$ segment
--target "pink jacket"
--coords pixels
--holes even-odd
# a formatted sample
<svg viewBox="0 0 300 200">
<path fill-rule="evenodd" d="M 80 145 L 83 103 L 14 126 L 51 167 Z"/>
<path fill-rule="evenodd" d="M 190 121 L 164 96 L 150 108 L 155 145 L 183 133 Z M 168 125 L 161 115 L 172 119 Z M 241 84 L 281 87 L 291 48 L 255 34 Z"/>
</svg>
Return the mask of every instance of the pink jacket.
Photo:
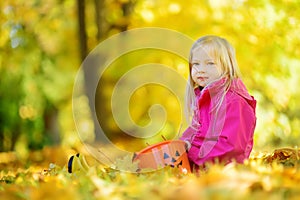
<svg viewBox="0 0 300 200">
<path fill-rule="evenodd" d="M 223 99 L 223 103 L 219 105 L 219 109 L 214 109 L 222 97 L 222 92 L 224 87 L 225 79 L 222 79 L 207 86 L 201 92 L 199 88 L 195 89 L 196 98 L 196 102 L 198 102 L 198 108 L 193 119 L 196 120 L 201 124 L 195 129 L 194 127 L 190 127 L 185 131 L 180 139 L 189 141 L 191 145 L 188 155 L 190 162 L 199 166 L 204 164 L 207 161 L 213 161 L 217 158 L 221 162 L 227 163 L 233 160 L 241 163 L 248 158 L 253 146 L 253 136 L 256 123 L 256 114 L 255 116 L 256 101 L 253 97 L 249 95 L 246 88 L 240 79 L 235 79 L 226 93 Z"/>
</svg>

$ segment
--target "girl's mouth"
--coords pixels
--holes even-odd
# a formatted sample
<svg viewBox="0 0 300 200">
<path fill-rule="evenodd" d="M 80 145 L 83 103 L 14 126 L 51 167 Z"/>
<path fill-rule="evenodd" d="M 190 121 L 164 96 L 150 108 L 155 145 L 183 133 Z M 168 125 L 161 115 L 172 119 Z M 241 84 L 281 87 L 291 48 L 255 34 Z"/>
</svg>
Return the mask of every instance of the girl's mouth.
<svg viewBox="0 0 300 200">
<path fill-rule="evenodd" d="M 198 80 L 203 81 L 207 80 L 209 78 L 207 77 L 198 77 Z"/>
</svg>

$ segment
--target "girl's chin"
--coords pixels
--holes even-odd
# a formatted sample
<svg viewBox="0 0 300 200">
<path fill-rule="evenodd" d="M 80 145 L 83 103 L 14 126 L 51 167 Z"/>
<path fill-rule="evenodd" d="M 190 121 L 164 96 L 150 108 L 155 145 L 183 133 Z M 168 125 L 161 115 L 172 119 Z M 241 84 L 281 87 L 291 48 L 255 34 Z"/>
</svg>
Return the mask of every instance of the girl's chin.
<svg viewBox="0 0 300 200">
<path fill-rule="evenodd" d="M 198 81 L 197 85 L 199 85 L 200 87 L 204 87 L 208 84 L 203 82 L 199 83 Z"/>
</svg>

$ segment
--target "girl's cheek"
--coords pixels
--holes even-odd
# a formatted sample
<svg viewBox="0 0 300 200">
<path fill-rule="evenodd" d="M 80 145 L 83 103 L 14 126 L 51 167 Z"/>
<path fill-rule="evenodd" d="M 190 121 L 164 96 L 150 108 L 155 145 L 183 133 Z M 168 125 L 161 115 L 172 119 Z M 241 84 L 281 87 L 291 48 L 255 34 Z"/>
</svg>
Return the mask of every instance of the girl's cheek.
<svg viewBox="0 0 300 200">
<path fill-rule="evenodd" d="M 192 72 L 191 74 L 193 81 L 195 78 L 195 73 Z"/>
<path fill-rule="evenodd" d="M 191 72 L 192 77 L 195 77 L 196 73 L 196 72 L 193 68 Z"/>
</svg>

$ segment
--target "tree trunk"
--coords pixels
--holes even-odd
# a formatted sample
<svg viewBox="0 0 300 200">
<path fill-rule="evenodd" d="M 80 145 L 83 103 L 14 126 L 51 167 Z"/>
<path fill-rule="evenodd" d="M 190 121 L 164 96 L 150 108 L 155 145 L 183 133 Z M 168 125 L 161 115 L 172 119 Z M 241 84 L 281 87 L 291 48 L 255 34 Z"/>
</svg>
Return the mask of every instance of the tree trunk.
<svg viewBox="0 0 300 200">
<path fill-rule="evenodd" d="M 80 50 L 81 62 L 84 60 L 87 55 L 87 37 L 85 27 L 86 29 L 85 20 L 85 0 L 77 0 L 77 4 L 78 22 L 79 40 L 80 46 Z"/>
</svg>

